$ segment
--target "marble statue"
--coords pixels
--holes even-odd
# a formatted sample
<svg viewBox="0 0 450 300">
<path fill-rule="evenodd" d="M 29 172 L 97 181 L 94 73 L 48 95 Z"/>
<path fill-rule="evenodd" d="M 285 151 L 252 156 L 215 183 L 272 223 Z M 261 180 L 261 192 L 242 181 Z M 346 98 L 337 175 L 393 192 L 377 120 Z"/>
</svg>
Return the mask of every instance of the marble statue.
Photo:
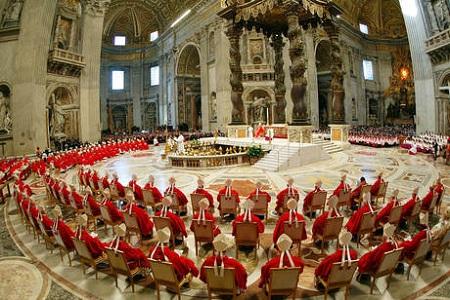
<svg viewBox="0 0 450 300">
<path fill-rule="evenodd" d="M 20 20 L 20 17 L 23 5 L 23 0 L 10 0 L 5 9 L 2 18 L 1 27 L 4 28 L 17 26 Z"/>
<path fill-rule="evenodd" d="M 8 134 L 10 133 L 12 125 L 12 121 L 10 116 L 9 105 L 9 100 L 0 90 L 0 132 L 5 132 Z"/>
<path fill-rule="evenodd" d="M 66 113 L 58 103 L 54 92 L 51 97 L 49 111 L 50 109 L 50 136 L 54 138 L 58 138 L 65 137 L 65 125 L 66 121 L 65 117 Z"/>
<path fill-rule="evenodd" d="M 259 122 L 265 122 L 266 120 L 266 109 L 268 108 L 270 100 L 268 97 L 263 97 L 259 98 L 255 96 L 252 105 L 253 107 L 254 121 Z"/>
<path fill-rule="evenodd" d="M 217 119 L 217 104 L 216 93 L 214 92 L 211 93 L 210 108 L 210 120 L 212 121 L 216 121 Z"/>
</svg>

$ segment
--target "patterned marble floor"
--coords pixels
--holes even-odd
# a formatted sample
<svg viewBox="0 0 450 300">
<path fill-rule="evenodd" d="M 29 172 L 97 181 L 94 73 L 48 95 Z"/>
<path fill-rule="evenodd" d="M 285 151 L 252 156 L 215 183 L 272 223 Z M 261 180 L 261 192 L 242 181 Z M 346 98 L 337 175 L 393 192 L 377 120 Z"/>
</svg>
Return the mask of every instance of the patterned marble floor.
<svg viewBox="0 0 450 300">
<path fill-rule="evenodd" d="M 232 178 L 234 186 L 243 198 L 253 190 L 256 182 L 260 180 L 272 196 L 285 186 L 286 177 L 293 177 L 303 196 L 311 189 L 316 179 L 320 178 L 323 182 L 324 188 L 330 191 L 337 185 L 341 174 L 346 173 L 351 184 L 355 185 L 359 177 L 364 176 L 370 183 L 381 170 L 389 183 L 388 195 L 397 187 L 400 191 L 400 199 L 406 199 L 415 187 L 419 187 L 421 197 L 425 194 L 428 186 L 441 174 L 447 193 L 444 200 L 447 204 L 450 200 L 450 168 L 439 162 L 435 163 L 430 157 L 421 155 L 411 156 L 398 149 L 375 149 L 353 146 L 348 151 L 335 154 L 329 160 L 282 172 L 268 172 L 259 170 L 251 166 L 224 168 L 209 170 L 191 170 L 170 168 L 160 157 L 161 148 L 153 148 L 149 151 L 125 155 L 99 163 L 95 167 L 102 175 L 105 171 L 118 173 L 122 183 L 126 184 L 134 173 L 138 175 L 140 183 L 144 184 L 151 173 L 157 179 L 156 184 L 160 189 L 165 189 L 170 176 L 175 176 L 178 185 L 187 195 L 196 188 L 196 182 L 199 177 L 204 178 L 207 187 L 215 195 L 226 178 Z M 15 244 L 6 246 L 13 248 L 17 246 L 31 261 L 27 262 L 8 257 L 7 262 L 37 265 L 42 278 L 50 278 L 54 283 L 41 284 L 41 290 L 50 290 L 45 295 L 36 288 L 32 298 L 59 298 L 62 292 L 59 285 L 72 296 L 81 298 L 128 299 L 155 298 L 154 290 L 139 288 L 134 295 L 124 280 L 119 280 L 119 288 L 114 288 L 114 279 L 101 275 L 98 281 L 90 274 L 85 278 L 76 262 L 73 267 L 69 267 L 67 261 L 61 262 L 57 253 L 50 254 L 43 245 L 36 242 L 20 222 L 14 205 L 10 203 L 4 210 L 6 225 L 2 221 L 7 230 L 2 230 L 0 236 L 2 244 L 12 238 Z M 351 291 L 352 299 L 374 298 L 396 299 L 426 297 L 436 298 L 448 296 L 450 285 L 448 279 L 450 262 L 448 258 L 443 262 L 434 267 L 428 263 L 419 277 L 416 270 L 412 272 L 414 280 L 406 281 L 404 275 L 395 275 L 389 291 L 385 291 L 386 283 L 382 278 L 377 283 L 378 291 L 372 296 L 367 297 L 369 286 L 354 281 Z M 249 274 L 247 295 L 241 299 L 265 299 L 264 293 L 257 288 L 260 266 L 266 262 L 268 249 L 271 243 L 271 237 L 276 219 L 272 215 L 267 222 L 265 233 L 262 237 L 262 246 L 258 251 L 257 260 L 240 254 Z M 322 256 L 308 239 L 305 244 L 304 256 L 307 266 L 300 278 L 299 285 L 300 297 L 321 298 L 313 285 L 313 271 L 318 259 Z M 196 258 L 191 233 L 185 246 L 176 250 L 193 259 L 200 266 L 204 258 L 212 249 L 204 247 Z M 202 298 L 206 296 L 205 285 L 195 278 L 190 289 L 183 291 L 183 298 Z M 0 246 L 0 278 L 6 274 L 2 267 L 3 257 L 11 255 L 19 255 L 13 249 L 10 254 Z M 62 175 L 68 182 L 77 183 L 73 170 Z M 231 226 L 227 224 L 220 224 L 221 230 L 227 234 L 231 234 Z M 9 296 L 7 286 L 0 284 L 0 300 L 4 294 Z M 102 230 L 100 236 L 104 241 L 112 239 L 112 232 L 105 234 Z M 33 182 L 33 188 L 38 193 L 43 191 L 41 183 Z M 331 295 L 337 299 L 343 298 L 343 292 L 338 292 Z M 164 292 L 161 298 L 170 299 L 171 295 Z M 35 276 L 34 280 L 37 284 L 44 281 Z M 37 195 L 37 201 L 44 201 L 42 195 Z M 21 276 L 8 273 L 6 278 Z M 16 296 L 23 299 L 25 291 Z M 308 222 L 308 234 L 313 222 Z M 334 244 L 327 251 L 334 252 Z M 234 249 L 231 249 L 229 254 L 234 257 Z M 270 211 L 276 204 L 272 201 Z M 185 223 L 190 224 L 189 216 Z M 31 274 L 37 274 L 35 269 Z"/>
</svg>

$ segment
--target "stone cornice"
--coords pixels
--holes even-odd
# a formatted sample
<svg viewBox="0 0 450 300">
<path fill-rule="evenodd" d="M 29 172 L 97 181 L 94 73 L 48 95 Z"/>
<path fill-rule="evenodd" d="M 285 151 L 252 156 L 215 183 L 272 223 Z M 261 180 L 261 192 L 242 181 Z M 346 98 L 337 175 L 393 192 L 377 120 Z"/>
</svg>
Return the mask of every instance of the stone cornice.
<svg viewBox="0 0 450 300">
<path fill-rule="evenodd" d="M 111 1 L 112 0 L 82 0 L 83 10 L 83 11 L 87 13 L 95 16 L 99 16 L 104 15 Z"/>
</svg>

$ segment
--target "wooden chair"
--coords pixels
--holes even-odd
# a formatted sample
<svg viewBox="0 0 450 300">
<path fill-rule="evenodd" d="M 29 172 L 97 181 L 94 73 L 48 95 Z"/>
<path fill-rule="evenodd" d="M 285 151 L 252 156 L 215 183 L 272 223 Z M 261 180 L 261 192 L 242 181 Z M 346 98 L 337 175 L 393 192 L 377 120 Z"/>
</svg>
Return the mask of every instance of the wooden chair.
<svg viewBox="0 0 450 300">
<path fill-rule="evenodd" d="M 361 189 L 361 191 L 358 199 L 356 199 L 356 201 L 360 207 L 361 203 L 365 200 L 363 198 L 366 193 L 370 193 L 370 191 L 372 187 L 372 185 L 368 184 L 366 185 L 364 185 Z"/>
<path fill-rule="evenodd" d="M 387 289 L 389 288 L 392 275 L 396 267 L 402 252 L 403 248 L 398 248 L 384 253 L 380 264 L 376 271 L 370 273 L 370 275 L 373 279 L 371 285 L 370 294 L 373 294 L 373 290 L 377 279 L 381 277 L 388 276 L 387 281 Z"/>
<path fill-rule="evenodd" d="M 309 214 L 318 210 L 320 210 L 320 212 L 323 212 L 324 210 L 327 197 L 327 192 L 325 191 L 321 191 L 314 193 L 313 196 L 311 203 L 311 205 L 306 208 L 306 214 Z"/>
<path fill-rule="evenodd" d="M 438 255 L 441 255 L 441 260 L 444 261 L 445 254 L 450 244 L 450 229 L 447 229 L 446 233 L 439 239 L 433 242 L 431 246 L 433 254 L 435 255 L 434 260 L 434 265 L 436 265 L 436 260 L 437 262 Z"/>
<path fill-rule="evenodd" d="M 238 259 L 239 247 L 242 246 L 251 246 L 255 248 L 255 258 L 257 255 L 257 249 L 259 246 L 259 235 L 256 223 L 246 222 L 236 222 L 235 242 L 236 246 L 236 259 Z"/>
<path fill-rule="evenodd" d="M 223 220 L 225 214 L 232 214 L 237 215 L 239 210 L 238 202 L 236 198 L 232 196 L 230 197 L 224 196 L 226 195 L 221 195 L 220 198 L 220 208 L 221 206 L 220 213 L 221 219 Z"/>
<path fill-rule="evenodd" d="M 360 243 L 360 239 L 362 235 L 368 234 L 370 235 L 373 231 L 375 227 L 375 223 L 376 215 L 374 212 L 373 216 L 371 212 L 366 212 L 368 213 L 364 213 L 357 235 L 357 247 L 359 247 Z"/>
<path fill-rule="evenodd" d="M 212 243 L 214 239 L 214 233 L 213 222 L 208 220 L 198 222 L 197 220 L 193 220 L 193 230 L 195 242 L 195 246 L 196 256 L 198 256 L 198 244 L 205 243 Z"/>
<path fill-rule="evenodd" d="M 122 221 L 121 220 L 113 221 L 113 220 L 110 215 L 109 211 L 107 207 L 103 205 L 100 205 L 100 208 L 101 216 L 103 220 L 105 228 L 105 231 L 107 231 L 107 227 L 108 225 L 113 227 L 122 223 Z"/>
<path fill-rule="evenodd" d="M 69 266 L 72 266 L 72 259 L 70 254 L 76 251 L 74 250 L 76 249 L 67 249 L 58 231 L 54 232 L 53 233 L 53 234 L 55 238 L 56 244 L 59 250 L 61 261 L 61 262 L 65 261 L 63 259 L 64 255 L 67 255 L 69 262 Z"/>
<path fill-rule="evenodd" d="M 339 240 L 339 234 L 341 231 L 343 225 L 344 217 L 340 216 L 341 217 L 337 217 L 327 218 L 322 235 L 317 235 L 317 239 L 321 241 L 321 253 L 323 253 L 324 249 L 324 243 L 328 241 L 331 241 L 336 240 L 336 251 L 339 245 L 338 238 Z"/>
<path fill-rule="evenodd" d="M 282 208 L 283 212 L 285 212 L 289 210 L 287 207 L 287 203 L 289 199 L 293 198 L 294 199 L 298 202 L 299 200 L 299 194 L 294 194 L 296 195 L 286 196 L 285 195 L 284 200 Z"/>
<path fill-rule="evenodd" d="M 301 256 L 301 244 L 304 237 L 303 236 L 305 226 L 305 222 L 304 221 L 300 221 L 296 223 L 294 222 L 293 221 L 290 225 L 288 221 L 285 221 L 283 227 L 284 225 L 283 230 L 285 234 L 289 236 L 293 242 L 293 244 L 297 244 L 298 250 L 298 256 Z"/>
<path fill-rule="evenodd" d="M 129 279 L 132 289 L 133 294 L 135 290 L 135 284 L 134 277 L 142 272 L 140 268 L 136 268 L 132 270 L 130 269 L 125 256 L 122 251 L 118 250 L 109 249 L 109 248 L 105 250 L 108 258 L 111 269 L 111 274 L 115 279 L 115 284 L 118 288 L 118 274 L 126 276 Z"/>
<path fill-rule="evenodd" d="M 41 220 L 40 221 L 38 217 L 37 222 L 38 224 L 43 238 L 45 243 L 46 249 L 51 251 L 49 252 L 52 253 L 56 246 L 55 244 L 56 242 L 52 232 L 46 230 L 44 225 Z"/>
<path fill-rule="evenodd" d="M 215 272 L 214 267 L 205 267 L 206 277 L 206 281 L 208 292 L 209 299 L 213 299 L 212 294 L 223 295 L 232 295 L 233 299 L 237 299 L 237 289 L 235 281 L 235 268 L 223 268 L 223 276 L 216 276 Z"/>
<path fill-rule="evenodd" d="M 421 211 L 422 200 L 420 200 L 416 202 L 411 212 L 410 216 L 408 216 L 406 217 L 408 225 L 408 231 L 411 232 L 412 232 L 413 226 L 414 221 L 416 221 Z"/>
<path fill-rule="evenodd" d="M 153 216 L 153 221 L 155 226 L 155 230 L 157 231 L 167 227 L 170 229 L 170 237 L 172 244 L 173 247 L 175 247 L 175 236 L 173 232 L 173 229 L 170 222 L 170 219 L 166 217 L 157 216 Z"/>
<path fill-rule="evenodd" d="M 414 255 L 411 259 L 405 257 L 404 260 L 408 265 L 407 276 L 407 280 L 409 280 L 411 270 L 414 265 L 418 266 L 419 270 L 419 275 L 420 275 L 422 267 L 422 265 L 431 246 L 431 243 L 426 240 L 428 239 L 423 239 L 420 243 Z"/>
<path fill-rule="evenodd" d="M 100 256 L 96 259 L 93 258 L 92 255 L 86 245 L 85 242 L 77 238 L 74 238 L 73 240 L 76 252 L 77 252 L 82 269 L 84 275 L 86 272 L 85 266 L 91 267 L 95 272 L 95 276 L 97 280 L 98 278 L 98 271 L 105 270 L 109 270 L 109 267 L 105 268 L 100 268 L 100 264 L 107 266 L 108 261 L 106 257 L 102 256 Z"/>
<path fill-rule="evenodd" d="M 443 200 L 446 190 L 447 189 L 443 188 L 443 192 L 439 195 L 436 203 L 436 214 L 440 214 L 441 212 L 441 208 Z"/>
<path fill-rule="evenodd" d="M 435 193 L 434 192 L 432 200 L 428 209 L 429 210 L 422 210 L 421 208 L 421 212 L 427 213 L 427 211 L 431 215 L 433 214 L 436 207 L 437 202 L 439 197 L 439 194 Z"/>
<path fill-rule="evenodd" d="M 124 220 L 127 229 L 126 236 L 127 239 L 129 243 L 130 241 L 132 233 L 136 235 L 139 241 L 141 240 L 142 236 L 142 235 L 136 216 L 127 212 L 123 212 Z"/>
<path fill-rule="evenodd" d="M 165 192 L 164 195 L 164 196 L 168 197 L 167 196 L 172 198 L 172 203 L 170 208 L 177 214 L 181 214 L 179 213 L 181 212 L 183 207 L 182 206 L 179 202 L 177 195 L 174 193 L 169 193 Z"/>
<path fill-rule="evenodd" d="M 117 201 L 117 200 L 121 199 L 121 198 L 119 194 L 119 192 L 114 184 L 111 184 L 110 187 L 110 192 L 111 200 L 113 201 Z"/>
<path fill-rule="evenodd" d="M 392 208 L 388 217 L 388 221 L 386 222 L 380 222 L 380 227 L 384 226 L 387 223 L 389 223 L 396 226 L 400 223 L 402 214 L 402 206 L 397 206 Z"/>
<path fill-rule="evenodd" d="M 97 229 L 97 221 L 102 218 L 102 216 L 101 214 L 96 216 L 94 215 L 93 211 L 89 202 L 87 201 L 85 206 L 84 207 L 85 212 L 88 218 L 88 224 L 92 222 L 94 225 L 94 231 L 98 230 Z"/>
<path fill-rule="evenodd" d="M 329 276 L 327 280 L 325 280 L 320 277 L 317 278 L 322 284 L 325 288 L 324 299 L 326 300 L 328 295 L 328 291 L 334 289 L 345 287 L 345 299 L 347 299 L 349 293 L 350 285 L 357 268 L 358 264 L 358 260 L 345 263 L 342 267 L 341 262 L 333 263 Z"/>
<path fill-rule="evenodd" d="M 70 200 L 70 205 L 71 207 L 74 211 L 76 215 L 80 215 L 84 213 L 85 213 L 85 211 L 84 207 L 80 208 L 79 209 L 75 201 L 73 196 L 71 194 L 69 198 Z"/>
<path fill-rule="evenodd" d="M 388 182 L 384 182 L 380 184 L 380 187 L 378 191 L 377 195 L 374 196 L 374 200 L 376 204 L 380 198 L 383 200 L 383 205 L 385 202 L 386 194 L 388 186 Z"/>
<path fill-rule="evenodd" d="M 338 209 L 342 207 L 350 207 L 351 203 L 351 191 L 347 191 L 341 190 L 338 197 L 338 201 L 336 205 L 337 210 Z"/>
<path fill-rule="evenodd" d="M 268 215 L 268 204 L 267 200 L 265 196 L 258 195 L 258 196 L 255 195 L 251 197 L 251 199 L 255 204 L 253 210 L 252 208 L 252 213 L 256 215 L 264 215 L 264 221 L 268 222 L 267 221 Z"/>
<path fill-rule="evenodd" d="M 191 278 L 189 274 L 184 278 L 180 281 L 178 279 L 172 264 L 173 263 L 153 260 L 150 260 L 151 267 L 154 280 L 156 286 L 157 294 L 157 299 L 160 300 L 160 286 L 163 285 L 176 292 L 179 300 L 181 300 L 181 288 L 184 284 L 189 282 Z"/>
<path fill-rule="evenodd" d="M 193 214 L 199 211 L 200 209 L 199 205 L 198 204 L 201 199 L 205 198 L 204 195 L 195 193 L 191 193 L 190 195 L 191 199 L 192 211 Z"/>
<path fill-rule="evenodd" d="M 34 220 L 34 219 L 32 216 L 30 211 L 25 211 L 27 218 L 28 227 L 30 228 L 33 234 L 33 238 L 35 239 L 37 238 L 38 243 L 40 243 L 41 231 L 39 227 Z"/>
<path fill-rule="evenodd" d="M 144 204 L 148 207 L 149 205 L 155 213 L 158 207 L 159 209 L 162 205 L 162 203 L 156 203 L 153 196 L 152 192 L 149 190 L 142 189 L 143 197 Z"/>
<path fill-rule="evenodd" d="M 292 299 L 295 300 L 299 278 L 301 272 L 301 268 L 271 268 L 270 271 L 270 275 L 268 283 L 266 286 L 266 290 L 268 295 L 268 299 L 272 299 L 272 296 L 276 295 L 280 295 L 287 296 L 292 295 Z"/>
</svg>

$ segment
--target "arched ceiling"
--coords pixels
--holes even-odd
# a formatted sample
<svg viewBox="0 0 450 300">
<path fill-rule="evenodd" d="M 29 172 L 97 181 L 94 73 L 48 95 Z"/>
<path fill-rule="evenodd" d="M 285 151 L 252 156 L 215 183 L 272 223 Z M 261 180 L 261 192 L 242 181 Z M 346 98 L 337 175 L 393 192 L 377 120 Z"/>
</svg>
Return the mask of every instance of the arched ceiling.
<svg viewBox="0 0 450 300">
<path fill-rule="evenodd" d="M 359 23 L 363 23 L 369 26 L 369 36 L 380 38 L 402 38 L 407 36 L 406 29 L 400 5 L 398 0 L 332 0 L 332 2 L 336 3 L 344 12 L 342 17 L 352 25 L 359 29 Z"/>
<path fill-rule="evenodd" d="M 161 32 L 165 29 L 180 15 L 186 10 L 194 6 L 199 0 L 112 0 L 105 17 L 104 35 L 106 40 L 116 33 L 126 34 L 129 39 L 132 38 L 138 40 L 141 36 L 143 40 L 147 39 L 150 32 L 157 30 Z"/>
</svg>

